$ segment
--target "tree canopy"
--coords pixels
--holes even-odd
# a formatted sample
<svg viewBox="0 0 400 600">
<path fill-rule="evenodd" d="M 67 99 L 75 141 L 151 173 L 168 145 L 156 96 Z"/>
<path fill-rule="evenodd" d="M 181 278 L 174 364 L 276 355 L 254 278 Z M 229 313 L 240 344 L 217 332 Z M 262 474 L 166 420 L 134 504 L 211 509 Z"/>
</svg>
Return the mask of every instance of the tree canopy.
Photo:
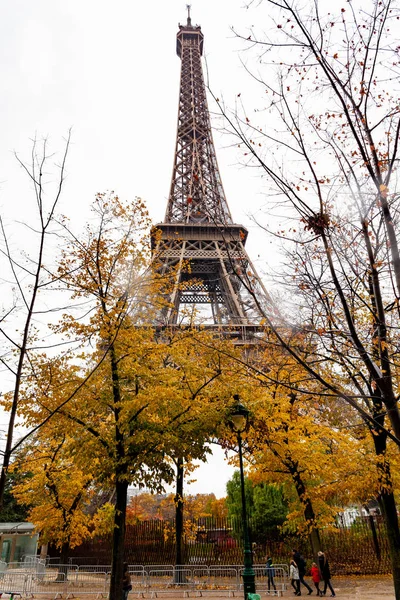
<svg viewBox="0 0 400 600">
<path fill-rule="evenodd" d="M 332 397 L 340 407 L 342 399 L 357 412 L 341 429 L 341 446 L 347 438 L 344 428 L 369 432 L 377 471 L 378 492 L 389 533 L 396 594 L 400 598 L 400 533 L 395 502 L 391 443 L 400 446 L 400 415 L 398 403 L 398 359 L 400 278 L 397 175 L 400 116 L 397 87 L 399 65 L 396 40 L 399 16 L 398 4 L 391 0 L 355 2 L 332 6 L 317 1 L 308 5 L 284 0 L 267 0 L 253 6 L 258 16 L 256 26 L 249 32 L 236 31 L 247 49 L 246 68 L 260 88 L 260 95 L 249 100 L 243 91 L 233 111 L 223 110 L 230 130 L 236 137 L 244 163 L 259 166 L 268 187 L 269 202 L 266 216 L 257 219 L 268 234 L 281 241 L 285 267 L 281 269 L 281 280 L 291 301 L 290 310 L 279 307 L 288 327 L 281 329 L 275 320 L 265 315 L 276 340 L 309 376 L 292 392 L 312 395 L 316 382 L 320 399 Z M 302 344 L 297 344 L 295 330 L 302 336 Z"/>
</svg>

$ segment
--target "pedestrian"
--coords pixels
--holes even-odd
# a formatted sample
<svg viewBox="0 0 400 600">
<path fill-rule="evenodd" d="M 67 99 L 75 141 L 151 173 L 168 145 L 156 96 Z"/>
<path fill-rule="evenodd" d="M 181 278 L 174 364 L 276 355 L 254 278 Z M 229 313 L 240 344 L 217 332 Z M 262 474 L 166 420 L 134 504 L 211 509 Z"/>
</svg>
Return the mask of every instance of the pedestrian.
<svg viewBox="0 0 400 600">
<path fill-rule="evenodd" d="M 291 582 L 291 584 L 295 592 L 296 597 L 297 596 L 301 596 L 300 587 L 299 573 L 298 568 L 294 560 L 291 560 L 290 565 L 289 575 Z"/>
<path fill-rule="evenodd" d="M 322 592 L 319 587 L 319 584 L 321 580 L 321 576 L 320 571 L 316 563 L 314 561 L 312 564 L 311 571 L 311 575 L 312 581 L 313 581 L 317 592 L 317 596 L 323 596 Z"/>
<path fill-rule="evenodd" d="M 272 584 L 273 589 L 276 591 L 276 586 L 274 581 L 275 573 L 275 569 L 273 568 L 272 559 L 273 558 L 269 557 L 267 559 L 265 572 L 267 576 L 268 580 L 268 593 L 270 590 Z"/>
<path fill-rule="evenodd" d="M 331 597 L 335 597 L 335 593 L 330 581 L 331 577 L 330 569 L 328 560 L 326 557 L 324 552 L 320 551 L 318 553 L 318 559 L 319 567 L 322 578 L 324 582 L 324 587 L 323 594 L 325 596 L 328 586 L 331 592 Z"/>
<path fill-rule="evenodd" d="M 311 595 L 313 592 L 313 590 L 304 579 L 304 577 L 306 573 L 306 562 L 303 556 L 301 556 L 299 552 L 297 550 L 293 550 L 293 559 L 295 562 L 298 568 L 299 574 L 299 589 L 300 587 L 300 583 L 301 583 L 306 587 L 308 591 L 308 595 Z"/>
<path fill-rule="evenodd" d="M 131 579 L 129 571 L 128 563 L 124 563 L 123 568 L 123 580 L 122 582 L 123 586 L 124 600 L 127 600 L 129 592 L 132 590 Z"/>
</svg>

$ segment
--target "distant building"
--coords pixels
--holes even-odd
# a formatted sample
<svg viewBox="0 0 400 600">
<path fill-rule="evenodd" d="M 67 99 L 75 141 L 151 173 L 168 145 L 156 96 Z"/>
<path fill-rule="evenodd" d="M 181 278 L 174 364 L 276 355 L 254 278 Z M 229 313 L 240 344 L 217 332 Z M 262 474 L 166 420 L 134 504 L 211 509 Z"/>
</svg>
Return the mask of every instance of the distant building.
<svg viewBox="0 0 400 600">
<path fill-rule="evenodd" d="M 338 513 L 336 517 L 337 524 L 342 527 L 349 527 L 358 519 L 365 519 L 371 517 L 376 517 L 382 514 L 378 502 L 372 499 L 367 505 L 361 506 L 353 506 L 345 508 L 342 512 Z"/>
<path fill-rule="evenodd" d="M 127 494 L 127 504 L 129 505 L 131 499 L 136 496 L 140 494 L 149 491 L 145 489 L 141 489 L 132 487 L 128 487 Z"/>
<path fill-rule="evenodd" d="M 23 560 L 25 556 L 36 556 L 38 541 L 38 534 L 34 532 L 35 528 L 34 523 L 22 522 L 12 523 L 0 523 L 0 553 L 1 561 L 9 563 L 12 562 L 19 562 Z"/>
</svg>

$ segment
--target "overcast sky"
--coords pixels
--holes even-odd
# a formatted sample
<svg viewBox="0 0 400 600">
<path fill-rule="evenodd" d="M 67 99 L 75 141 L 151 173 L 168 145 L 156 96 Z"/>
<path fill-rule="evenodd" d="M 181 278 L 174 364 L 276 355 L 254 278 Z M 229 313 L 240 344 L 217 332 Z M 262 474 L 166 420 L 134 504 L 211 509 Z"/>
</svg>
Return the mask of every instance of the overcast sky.
<svg viewBox="0 0 400 600">
<path fill-rule="evenodd" d="M 67 177 L 61 209 L 77 223 L 83 222 L 96 192 L 114 190 L 123 198 L 142 197 L 146 201 L 154 222 L 163 221 L 171 177 L 176 132 L 180 63 L 175 51 L 178 22 L 186 23 L 186 3 L 180 0 L 155 0 L 151 1 L 116 0 L 112 3 L 101 0 L 14 0 L 0 3 L 0 75 L 3 92 L 0 97 L 0 209 L 7 222 L 28 215 L 34 201 L 28 181 L 13 156 L 13 150 L 28 162 L 33 138 L 48 137 L 51 149 L 61 151 L 68 129 L 72 127 L 72 142 L 67 165 Z M 232 25 L 244 32 L 261 13 L 244 7 L 244 0 L 192 0 L 192 23 L 201 25 L 205 38 L 204 51 L 211 87 L 215 94 L 231 106 L 238 93 L 248 99 L 251 85 L 240 61 L 240 43 L 229 30 Z M 248 215 L 259 211 L 263 200 L 260 182 L 254 172 L 240 167 L 237 153 L 229 138 L 216 133 L 214 137 L 224 187 L 235 222 L 244 224 L 251 230 L 247 248 L 260 273 L 268 272 L 268 254 L 258 246 L 260 238 Z M 215 492 L 217 496 L 225 495 L 225 483 L 232 472 L 219 452 L 208 468 L 198 469 L 199 484 L 192 485 L 189 492 Z M 23 243 L 16 237 L 13 244 Z"/>
</svg>

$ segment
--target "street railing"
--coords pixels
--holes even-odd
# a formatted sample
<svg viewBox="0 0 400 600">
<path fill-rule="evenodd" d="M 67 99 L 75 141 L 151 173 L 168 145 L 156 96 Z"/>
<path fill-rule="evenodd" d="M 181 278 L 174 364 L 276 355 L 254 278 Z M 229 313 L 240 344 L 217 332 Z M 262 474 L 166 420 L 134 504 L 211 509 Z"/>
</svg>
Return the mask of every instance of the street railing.
<svg viewBox="0 0 400 600">
<path fill-rule="evenodd" d="M 45 572 L 47 573 L 37 575 L 32 573 L 27 574 L 25 583 L 26 587 L 23 596 L 32 598 L 43 596 L 57 598 L 62 597 L 67 590 L 66 585 L 66 579 L 65 574 L 56 572 Z"/>
<path fill-rule="evenodd" d="M 129 565 L 132 589 L 130 596 L 156 598 L 159 594 L 168 594 L 176 596 L 179 592 L 184 596 L 202 596 L 210 592 L 232 596 L 243 594 L 242 565 L 191 565 Z M 48 565 L 44 571 L 30 568 L 23 570 L 22 564 L 18 567 L 12 565 L 4 572 L 0 574 L 0 594 L 14 593 L 26 598 L 45 596 L 55 598 L 91 595 L 97 598 L 108 597 L 111 567 L 98 565 Z M 288 565 L 273 565 L 274 574 L 273 582 L 269 581 L 265 565 L 254 565 L 257 592 L 269 593 L 270 596 L 282 596 L 288 586 Z"/>
<path fill-rule="evenodd" d="M 25 595 L 28 575 L 26 573 L 14 572 L 5 572 L 1 575 L 0 582 L 0 593 L 5 594 L 16 594 L 21 596 Z"/>
</svg>

